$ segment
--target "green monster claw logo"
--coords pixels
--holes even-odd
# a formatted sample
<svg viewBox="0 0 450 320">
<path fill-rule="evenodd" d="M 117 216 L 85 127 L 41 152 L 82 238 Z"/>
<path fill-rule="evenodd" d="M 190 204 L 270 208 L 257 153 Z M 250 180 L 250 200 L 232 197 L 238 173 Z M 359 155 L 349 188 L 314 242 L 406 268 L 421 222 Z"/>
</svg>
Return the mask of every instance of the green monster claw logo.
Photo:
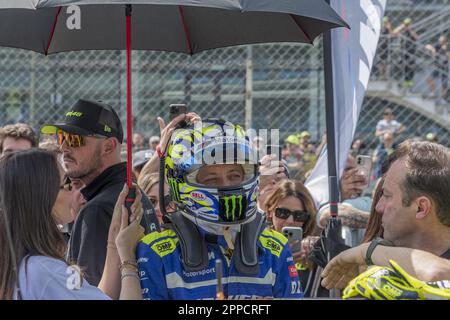
<svg viewBox="0 0 450 320">
<path fill-rule="evenodd" d="M 175 178 L 170 178 L 169 177 L 168 182 L 173 193 L 173 200 L 177 202 L 180 202 L 180 198 L 178 190 L 178 184 Z"/>
<path fill-rule="evenodd" d="M 227 221 L 235 221 L 236 220 L 237 206 L 239 207 L 238 216 L 239 219 L 242 215 L 243 207 L 244 207 L 243 200 L 243 196 L 241 195 L 235 196 L 237 195 L 231 195 L 233 196 L 223 197 L 223 199 L 225 206 L 225 213 Z M 231 220 L 230 220 L 230 216 L 231 216 Z"/>
</svg>

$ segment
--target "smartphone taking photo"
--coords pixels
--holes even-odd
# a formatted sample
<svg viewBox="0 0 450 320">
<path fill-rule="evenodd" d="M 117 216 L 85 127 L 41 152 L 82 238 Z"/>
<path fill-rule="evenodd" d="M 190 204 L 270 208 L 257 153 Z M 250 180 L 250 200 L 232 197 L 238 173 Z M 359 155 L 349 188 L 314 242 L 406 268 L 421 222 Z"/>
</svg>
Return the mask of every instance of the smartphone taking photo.
<svg viewBox="0 0 450 320">
<path fill-rule="evenodd" d="M 371 175 L 373 163 L 372 162 L 372 158 L 369 156 L 361 155 L 357 155 L 356 160 L 356 167 L 358 171 L 358 175 L 364 176 L 366 183 L 363 187 L 367 188 L 369 184 Z"/>
<path fill-rule="evenodd" d="M 291 249 L 292 253 L 302 252 L 301 251 L 301 244 L 303 237 L 303 229 L 300 227 L 283 227 L 282 229 L 282 233 L 288 240 L 288 241 L 291 245 Z"/>
</svg>

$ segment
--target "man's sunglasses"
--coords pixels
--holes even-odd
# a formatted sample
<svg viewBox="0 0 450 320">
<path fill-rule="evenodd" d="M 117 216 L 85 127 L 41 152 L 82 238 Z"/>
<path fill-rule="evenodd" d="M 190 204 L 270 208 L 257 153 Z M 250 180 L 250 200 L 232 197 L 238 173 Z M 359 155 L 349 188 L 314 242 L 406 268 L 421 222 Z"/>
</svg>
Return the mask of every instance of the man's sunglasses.
<svg viewBox="0 0 450 320">
<path fill-rule="evenodd" d="M 285 220 L 289 218 L 290 215 L 292 215 L 295 222 L 301 222 L 306 223 L 310 219 L 310 215 L 308 212 L 297 210 L 292 211 L 288 209 L 284 208 L 276 208 L 275 211 L 275 215 L 277 218 Z"/>
<path fill-rule="evenodd" d="M 58 140 L 58 145 L 62 145 L 64 142 L 69 147 L 77 148 L 86 145 L 86 136 L 85 136 L 74 134 L 69 133 L 62 130 L 58 130 L 57 134 Z M 92 137 L 102 138 L 106 138 L 105 136 L 97 135 L 88 135 Z"/>
</svg>

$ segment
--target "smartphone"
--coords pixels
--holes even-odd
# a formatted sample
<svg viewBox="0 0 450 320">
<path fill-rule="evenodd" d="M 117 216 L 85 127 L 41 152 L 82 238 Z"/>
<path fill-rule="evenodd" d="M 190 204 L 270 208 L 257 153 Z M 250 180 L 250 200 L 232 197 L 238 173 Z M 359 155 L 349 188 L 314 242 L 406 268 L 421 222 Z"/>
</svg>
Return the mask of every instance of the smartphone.
<svg viewBox="0 0 450 320">
<path fill-rule="evenodd" d="M 277 156 L 277 161 L 281 161 L 282 157 L 282 146 L 278 145 L 267 145 L 266 149 L 267 151 L 267 155 L 274 154 L 278 155 Z"/>
<path fill-rule="evenodd" d="M 372 164 L 372 159 L 370 156 L 362 155 L 357 155 L 356 160 L 356 166 L 358 170 L 358 174 L 364 176 L 366 181 L 366 187 L 368 187 L 371 175 L 373 163 Z"/>
<path fill-rule="evenodd" d="M 303 238 L 303 229 L 300 227 L 283 227 L 282 230 L 283 235 L 287 238 L 289 243 L 296 242 L 295 244 L 291 246 L 291 249 L 292 253 L 301 252 L 301 242 Z"/>
<path fill-rule="evenodd" d="M 171 121 L 179 115 L 182 114 L 186 114 L 187 112 L 187 108 L 185 104 L 170 104 L 169 109 L 170 107 L 169 113 L 169 117 L 170 121 Z M 183 121 L 178 124 L 177 127 L 178 128 L 184 128 L 187 126 L 187 122 L 183 120 Z"/>
</svg>

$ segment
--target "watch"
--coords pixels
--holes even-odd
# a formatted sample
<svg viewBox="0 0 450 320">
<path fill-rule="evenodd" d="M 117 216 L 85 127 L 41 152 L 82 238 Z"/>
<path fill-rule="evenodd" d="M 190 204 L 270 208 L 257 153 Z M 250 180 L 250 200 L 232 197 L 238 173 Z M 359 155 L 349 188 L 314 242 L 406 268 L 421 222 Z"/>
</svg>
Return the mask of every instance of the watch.
<svg viewBox="0 0 450 320">
<path fill-rule="evenodd" d="M 374 264 L 371 258 L 373 253 L 373 252 L 378 245 L 389 246 L 393 247 L 394 245 L 391 241 L 383 239 L 384 238 L 378 237 L 371 241 L 371 242 L 366 252 L 365 259 L 365 263 L 369 266 Z"/>
</svg>

